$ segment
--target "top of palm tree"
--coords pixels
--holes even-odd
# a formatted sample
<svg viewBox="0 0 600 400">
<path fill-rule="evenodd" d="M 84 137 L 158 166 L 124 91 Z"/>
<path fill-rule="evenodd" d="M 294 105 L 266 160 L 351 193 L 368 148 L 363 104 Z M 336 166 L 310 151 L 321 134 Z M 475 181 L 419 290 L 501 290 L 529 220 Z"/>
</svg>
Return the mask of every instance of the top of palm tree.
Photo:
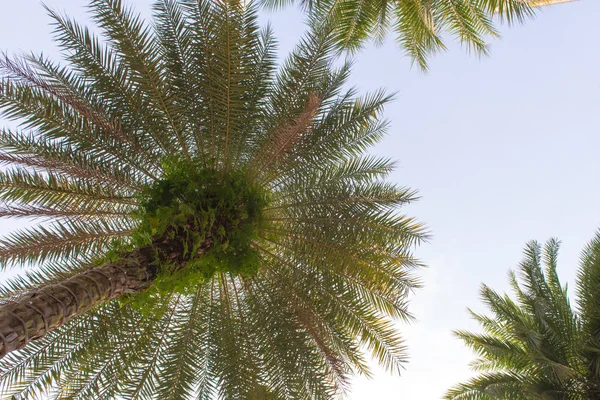
<svg viewBox="0 0 600 400">
<path fill-rule="evenodd" d="M 483 328 L 483 334 L 457 331 L 456 335 L 475 351 L 478 357 L 471 365 L 479 374 L 467 382 L 460 384 L 448 391 L 446 399 L 457 400 L 522 399 L 554 399 L 587 400 L 600 398 L 600 231 L 583 252 L 577 276 L 577 305 L 575 309 L 571 306 L 566 286 L 560 284 L 556 270 L 559 242 L 551 239 L 542 249 L 538 243 L 532 242 L 527 245 L 517 273 L 511 272 L 509 278 L 515 298 L 499 294 L 483 284 L 481 292 L 484 303 L 493 312 L 491 316 L 470 312 Z"/>
<path fill-rule="evenodd" d="M 275 41 L 270 31 L 257 28 L 255 7 L 235 1 L 156 0 L 151 27 L 118 0 L 91 0 L 90 8 L 101 35 L 50 9 L 64 64 L 35 55 L 1 61 L 0 110 L 21 127 L 0 131 L 0 181 L 1 217 L 31 219 L 33 226 L 5 237 L 0 242 L 0 267 L 22 269 L 19 276 L 1 286 L 2 302 L 18 301 L 24 292 L 61 281 L 102 263 L 124 257 L 142 248 L 156 255 L 152 275 L 157 275 L 150 290 L 105 303 L 34 341 L 0 360 L 0 394 L 20 398 L 109 399 L 252 398 L 268 392 L 273 398 L 328 399 L 346 389 L 350 373 L 368 373 L 365 351 L 389 370 L 399 371 L 405 359 L 404 345 L 393 324 L 395 318 L 409 319 L 405 295 L 418 284 L 409 269 L 419 264 L 410 256 L 411 247 L 426 237 L 422 225 L 398 212 L 398 207 L 416 198 L 414 192 L 385 181 L 395 163 L 365 154 L 367 149 L 385 135 L 387 124 L 378 117 L 390 97 L 381 91 L 357 98 L 354 89 L 344 89 L 350 65 L 334 66 L 336 43 L 331 26 L 312 21 L 312 29 L 280 67 L 275 64 Z M 168 255 L 161 244 L 169 240 L 182 250 Z"/>
<path fill-rule="evenodd" d="M 499 37 L 492 19 L 497 18 L 510 24 L 522 22 L 534 15 L 534 8 L 570 0 L 260 0 L 261 4 L 273 9 L 288 4 L 299 4 L 305 9 L 322 18 L 330 18 L 335 21 L 336 39 L 340 47 L 353 51 L 358 49 L 370 38 L 380 43 L 391 29 L 400 47 L 425 71 L 428 67 L 428 61 L 433 54 L 446 49 L 444 37 L 450 35 L 464 45 L 468 51 L 481 55 L 488 55 L 487 37 Z"/>
</svg>

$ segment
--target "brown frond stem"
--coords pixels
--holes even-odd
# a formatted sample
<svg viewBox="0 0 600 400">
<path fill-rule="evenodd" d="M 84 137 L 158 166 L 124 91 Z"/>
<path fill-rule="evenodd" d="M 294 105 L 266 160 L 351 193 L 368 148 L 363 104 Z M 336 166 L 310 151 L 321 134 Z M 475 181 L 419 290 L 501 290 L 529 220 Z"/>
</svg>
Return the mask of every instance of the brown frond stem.
<svg viewBox="0 0 600 400">
<path fill-rule="evenodd" d="M 249 171 L 253 171 L 255 178 L 259 176 L 269 167 L 271 163 L 275 162 L 285 154 L 291 151 L 294 145 L 308 130 L 318 112 L 322 99 L 312 92 L 308 97 L 307 103 L 303 111 L 295 118 L 283 124 L 273 132 L 272 136 L 267 141 L 259 152 L 249 168 Z M 265 159 L 267 160 L 255 170 L 255 164 L 261 161 Z"/>
</svg>

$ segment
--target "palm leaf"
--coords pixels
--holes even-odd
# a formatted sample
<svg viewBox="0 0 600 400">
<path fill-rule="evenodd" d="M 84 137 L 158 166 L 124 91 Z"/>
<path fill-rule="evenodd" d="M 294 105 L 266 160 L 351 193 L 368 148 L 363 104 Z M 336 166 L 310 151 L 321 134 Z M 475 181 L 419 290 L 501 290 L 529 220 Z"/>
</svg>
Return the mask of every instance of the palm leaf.
<svg viewBox="0 0 600 400">
<path fill-rule="evenodd" d="M 545 398 L 588 399 L 597 397 L 599 392 L 598 370 L 597 331 L 594 327 L 597 277 L 600 264 L 596 262 L 599 252 L 599 234 L 594 239 L 583 252 L 577 280 L 578 292 L 578 307 L 575 311 L 570 304 L 566 288 L 560 282 L 556 272 L 559 244 L 554 238 L 543 247 L 536 242 L 527 243 L 517 276 L 513 271 L 509 276 L 516 300 L 506 295 L 502 296 L 484 285 L 482 289 L 482 297 L 486 305 L 492 312 L 492 316 L 471 313 L 483 329 L 483 333 L 456 331 L 456 335 L 479 356 L 471 366 L 480 373 L 470 380 L 455 386 L 447 392 L 446 399 L 541 399 Z"/>
<path fill-rule="evenodd" d="M 150 25 L 118 0 L 94 0 L 89 7 L 100 33 L 49 9 L 64 60 L 60 64 L 36 55 L 3 61 L 0 106 L 5 115 L 21 126 L 0 133 L 0 161 L 6 168 L 0 174 L 0 218 L 28 218 L 33 226 L 6 236 L 0 243 L 0 260 L 5 267 L 22 267 L 20 273 L 0 287 L 0 312 L 8 312 L 47 288 L 107 265 L 114 270 L 126 294 L 105 304 L 102 296 L 94 296 L 95 307 L 48 333 L 46 311 L 32 312 L 29 324 L 0 325 L 0 333 L 40 338 L 1 359 L 0 392 L 2 396 L 63 398 L 200 399 L 330 399 L 347 392 L 353 373 L 370 374 L 367 358 L 372 357 L 388 370 L 399 374 L 406 360 L 406 348 L 395 322 L 412 320 L 406 296 L 420 285 L 413 272 L 419 265 L 411 250 L 428 237 L 423 225 L 399 210 L 418 198 L 415 191 L 386 181 L 396 163 L 369 155 L 367 151 L 385 135 L 389 125 L 380 118 L 383 108 L 393 97 L 382 91 L 360 97 L 346 85 L 352 64 L 338 62 L 338 38 L 332 21 L 312 17 L 308 34 L 278 67 L 276 60 L 276 43 L 269 28 L 259 29 L 256 6 L 236 1 L 158 0 L 153 9 L 155 19 Z M 260 200 L 241 198 L 238 192 L 261 193 Z M 254 213 L 261 216 L 253 226 L 248 221 Z M 193 187 L 195 192 L 180 194 L 181 187 Z M 386 19 L 380 13 L 363 18 Z M 141 284 L 127 287 L 128 278 Z"/>
</svg>

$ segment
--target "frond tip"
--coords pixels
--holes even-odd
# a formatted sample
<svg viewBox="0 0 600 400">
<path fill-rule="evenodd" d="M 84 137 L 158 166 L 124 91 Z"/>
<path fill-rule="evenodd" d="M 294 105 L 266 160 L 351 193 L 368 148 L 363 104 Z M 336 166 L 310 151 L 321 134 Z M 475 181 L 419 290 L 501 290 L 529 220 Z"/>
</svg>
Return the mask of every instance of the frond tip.
<svg viewBox="0 0 600 400">
<path fill-rule="evenodd" d="M 509 24 L 520 23 L 534 16 L 535 8 L 551 4 L 570 0 L 423 0 L 259 0 L 260 4 L 269 9 L 278 8 L 288 4 L 299 4 L 309 15 L 310 21 L 327 21 L 335 32 L 334 38 L 338 47 L 352 52 L 358 50 L 370 39 L 380 44 L 387 34 L 391 31 L 400 47 L 422 70 L 427 70 L 430 58 L 438 52 L 446 50 L 446 37 L 450 36 L 456 39 L 468 50 L 480 55 L 488 55 L 488 40 L 499 35 L 492 21 L 496 18 Z"/>
</svg>

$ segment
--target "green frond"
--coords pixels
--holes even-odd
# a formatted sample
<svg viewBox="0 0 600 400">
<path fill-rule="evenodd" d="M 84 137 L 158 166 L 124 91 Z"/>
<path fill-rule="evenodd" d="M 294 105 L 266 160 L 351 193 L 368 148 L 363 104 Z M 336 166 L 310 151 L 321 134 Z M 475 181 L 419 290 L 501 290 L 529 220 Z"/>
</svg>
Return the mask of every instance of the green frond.
<svg viewBox="0 0 600 400">
<path fill-rule="evenodd" d="M 338 47 L 352 52 L 358 50 L 370 39 L 380 44 L 388 32 L 392 31 L 399 45 L 422 70 L 427 70 L 429 57 L 447 48 L 443 39 L 447 35 L 453 36 L 470 51 L 480 55 L 488 55 L 487 41 L 489 37 L 497 37 L 498 33 L 493 23 L 494 18 L 510 24 L 521 23 L 534 15 L 533 1 L 521 0 L 331 0 L 261 0 L 260 4 L 268 9 L 277 9 L 289 4 L 297 4 L 308 13 L 310 20 L 330 21 L 334 25 L 336 43 Z"/>
<path fill-rule="evenodd" d="M 0 206 L 0 218 L 4 217 L 13 218 L 53 219 L 60 218 L 69 218 L 73 219 L 84 218 L 95 219 L 96 217 L 115 218 L 128 218 L 135 209 L 131 207 L 122 207 L 114 206 L 109 208 L 100 206 L 87 208 L 77 207 L 57 209 L 50 207 L 41 207 L 25 205 L 23 206 L 15 206 L 9 205 L 7 206 Z"/>
<path fill-rule="evenodd" d="M 50 396 L 62 398 L 76 398 L 77 393 L 87 392 L 88 396 L 79 398 L 101 398 L 99 394 L 102 390 L 115 390 L 110 384 L 104 387 L 95 386 L 97 381 L 85 379 L 93 374 L 99 379 L 112 379 L 111 373 L 119 371 L 130 363 L 126 361 L 133 356 L 139 342 L 127 341 L 127 335 L 132 335 L 138 332 L 151 332 L 157 321 L 152 318 L 141 319 L 133 310 L 120 307 L 118 304 L 113 303 L 89 312 L 80 318 L 70 321 L 61 328 L 21 351 L 2 360 L 2 370 L 5 375 L 1 381 L 11 385 L 0 386 L 0 394 L 11 395 L 17 398 L 46 398 Z M 106 365 L 113 367 L 111 372 Z M 110 347 L 110 352 L 105 351 Z"/>
<path fill-rule="evenodd" d="M 201 321 L 205 321 L 206 311 L 204 307 L 206 303 L 207 287 L 203 286 L 190 298 L 186 300 L 179 312 L 179 317 L 170 329 L 170 338 L 167 348 L 161 351 L 163 358 L 162 363 L 164 367 L 159 378 L 159 385 L 158 392 L 161 398 L 168 399 L 178 399 L 192 397 L 196 388 L 195 383 L 201 378 L 197 374 L 201 367 L 202 353 L 201 343 L 198 343 L 200 333 L 196 324 Z"/>
<path fill-rule="evenodd" d="M 39 57 L 32 56 L 16 61 L 6 58 L 0 61 L 0 69 L 6 73 L 6 78 L 0 85 L 0 104 L 4 109 L 5 115 L 9 118 L 22 120 L 22 126 L 31 129 L 43 129 L 47 138 L 62 141 L 67 144 L 75 144 L 83 150 L 94 150 L 98 157 L 138 167 L 144 174 L 152 176 L 150 171 L 137 165 L 136 156 L 141 152 L 136 139 L 126 138 L 120 124 L 104 116 L 100 106 L 90 101 L 82 91 L 80 79 L 72 77 L 68 71 L 52 64 Z M 64 86 L 65 81 L 69 81 L 70 86 Z M 62 75 L 57 78 L 53 75 Z"/>
<path fill-rule="evenodd" d="M 484 36 L 498 37 L 499 35 L 493 25 L 492 18 L 484 9 L 473 6 L 472 1 L 466 0 L 450 0 L 448 1 L 439 2 L 440 7 L 437 16 L 438 24 L 450 31 L 462 43 L 466 45 L 467 49 L 481 55 L 488 55 L 488 47 Z"/>
<path fill-rule="evenodd" d="M 81 180 L 73 179 L 51 173 L 44 174 L 35 172 L 28 172 L 23 169 L 10 169 L 0 173 L 0 199 L 6 202 L 36 205 L 43 207 L 55 207 L 82 206 L 100 204 L 135 205 L 137 202 L 133 196 L 129 194 L 123 195 L 118 193 L 119 188 L 112 186 L 102 186 Z"/>
<path fill-rule="evenodd" d="M 597 265 L 594 260 L 599 236 L 597 236 L 583 253 L 577 282 L 578 286 L 578 311 L 571 307 L 566 287 L 561 285 L 556 271 L 559 245 L 556 239 L 549 240 L 543 248 L 538 242 L 529 242 L 526 246 L 517 273 L 511 271 L 509 279 L 517 301 L 501 295 L 484 285 L 481 292 L 484 303 L 493 312 L 491 316 L 470 312 L 483 329 L 484 333 L 479 334 L 456 330 L 456 335 L 479 356 L 471 366 L 479 373 L 474 378 L 449 390 L 445 397 L 449 399 L 543 399 L 547 398 L 578 399 L 596 398 L 599 392 L 597 332 L 588 328 L 593 324 L 593 314 L 586 313 L 594 308 L 593 297 Z M 593 300 L 586 304 L 586 299 Z"/>
<path fill-rule="evenodd" d="M 276 42 L 270 29 L 258 29 L 257 6 L 236 1 L 156 0 L 153 23 L 147 23 L 119 0 L 93 0 L 89 6 L 100 33 L 49 9 L 65 64 L 34 55 L 2 62 L 0 110 L 20 126 L 0 134 L 0 217 L 32 219 L 35 225 L 0 239 L 0 263 L 25 269 L 0 287 L 0 307 L 13 305 L 30 294 L 89 269 L 116 263 L 122 268 L 145 268 L 144 289 L 137 287 L 117 299 L 97 306 L 0 361 L 0 396 L 67 399 L 283 399 L 328 400 L 347 393 L 353 373 L 369 375 L 368 357 L 398 374 L 406 361 L 406 348 L 395 322 L 412 320 L 407 298 L 420 284 L 414 270 L 422 265 L 413 257 L 413 248 L 429 238 L 426 226 L 401 212 L 401 207 L 417 199 L 416 191 L 386 181 L 396 164 L 368 153 L 389 128 L 380 115 L 392 96 L 381 90 L 361 97 L 346 85 L 352 63 L 338 63 L 340 37 L 331 18 L 310 17 L 308 33 L 284 62 L 277 64 Z M 375 6 L 363 1 L 364 11 L 357 20 L 357 38 L 367 22 L 393 21 L 392 3 L 381 0 Z M 427 10 L 413 9 L 425 18 L 420 22 L 427 35 L 435 33 Z"/>
<path fill-rule="evenodd" d="M 420 68 L 426 70 L 429 56 L 435 53 L 446 49 L 439 34 L 438 29 L 435 25 L 433 10 L 426 8 L 421 0 L 411 0 L 397 2 L 394 12 L 396 20 L 394 28 L 397 40 L 401 46 Z"/>
<path fill-rule="evenodd" d="M 150 27 L 146 26 L 139 16 L 129 9 L 123 7 L 121 0 L 94 0 L 89 4 L 95 20 L 109 39 L 109 42 L 116 51 L 118 59 L 130 69 L 129 78 L 139 86 L 140 92 L 158 114 L 158 119 L 154 123 L 169 131 L 173 135 L 169 141 L 162 140 L 158 143 L 166 152 L 175 145 L 189 158 L 186 138 L 181 135 L 179 121 L 175 120 L 175 116 L 180 114 L 176 109 L 160 71 L 162 67 L 155 35 Z"/>
<path fill-rule="evenodd" d="M 532 17 L 534 15 L 534 11 L 531 5 L 532 1 L 499 0 L 478 0 L 483 8 L 494 16 L 498 16 L 501 20 L 506 21 L 510 24 L 523 22 L 525 20 Z"/>
<path fill-rule="evenodd" d="M 600 342 L 600 250 L 600 232 L 597 232 L 594 238 L 586 247 L 582 252 L 580 265 L 577 275 L 576 281 L 578 305 L 578 311 L 581 316 L 581 329 L 585 334 L 586 339 L 584 353 L 589 366 L 591 375 L 597 379 L 600 377 L 600 351 L 598 351 Z"/>
<path fill-rule="evenodd" d="M 482 374 L 475 378 L 448 391 L 445 398 L 453 400 L 488 400 L 499 399 L 512 400 L 535 399 L 539 397 L 528 396 L 527 384 L 524 377 L 510 373 L 502 372 Z"/>
<path fill-rule="evenodd" d="M 130 236 L 133 227 L 129 224 L 112 220 L 97 219 L 92 221 L 72 221 L 56 222 L 48 226 L 39 225 L 38 227 L 11 233 L 0 240 L 0 267 L 3 269 L 17 265 L 36 263 L 41 261 L 54 262 L 62 259 L 65 260 L 80 254 L 101 254 L 108 248 L 112 242 L 119 238 Z"/>
<path fill-rule="evenodd" d="M 114 185 L 131 190 L 138 190 L 144 185 L 145 181 L 135 170 L 98 159 L 83 151 L 66 144 L 42 138 L 38 138 L 23 132 L 15 132 L 3 129 L 0 133 L 0 164 L 23 167 L 42 172 L 42 171 L 65 175 L 84 180 L 89 180 L 102 185 Z"/>
</svg>

